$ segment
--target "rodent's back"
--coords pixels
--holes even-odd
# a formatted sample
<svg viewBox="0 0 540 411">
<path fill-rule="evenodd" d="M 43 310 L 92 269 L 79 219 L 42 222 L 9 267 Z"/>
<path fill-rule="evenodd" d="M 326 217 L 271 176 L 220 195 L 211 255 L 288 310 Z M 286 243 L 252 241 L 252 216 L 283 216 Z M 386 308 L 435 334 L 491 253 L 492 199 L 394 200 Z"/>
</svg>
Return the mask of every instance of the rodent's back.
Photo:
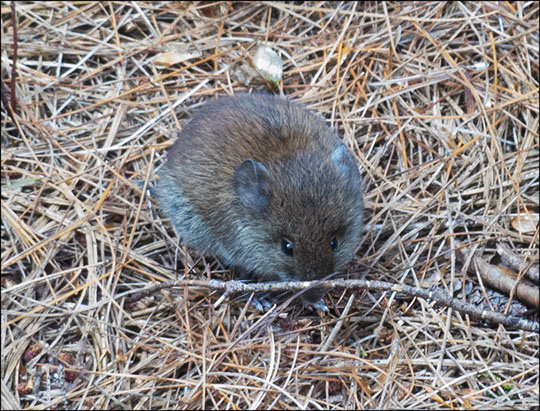
<svg viewBox="0 0 540 411">
<path fill-rule="evenodd" d="M 221 184 L 226 182 L 234 173 L 235 168 L 248 158 L 263 162 L 267 166 L 282 159 L 290 157 L 299 152 L 324 151 L 328 153 L 340 141 L 329 130 L 319 117 L 298 104 L 277 96 L 264 94 L 241 94 L 236 96 L 218 98 L 207 103 L 195 113 L 194 117 L 185 125 L 178 140 L 171 148 L 168 158 L 181 166 L 175 171 L 185 171 L 189 174 L 182 176 L 186 189 L 190 184 L 190 179 L 195 187 L 196 183 L 191 177 L 195 175 L 202 178 L 211 177 L 206 191 L 210 194 Z M 188 192 L 198 191 L 197 187 Z"/>
<path fill-rule="evenodd" d="M 205 104 L 186 125 L 171 148 L 161 174 L 158 197 L 177 230 L 187 243 L 212 252 L 223 258 L 226 262 L 268 278 L 315 279 L 340 269 L 352 256 L 359 241 L 362 218 L 362 197 L 359 174 L 356 164 L 339 139 L 325 124 L 321 118 L 302 106 L 283 98 L 264 94 L 223 97 Z M 285 240 L 295 244 L 295 255 L 284 255 L 281 245 Z M 338 237 L 340 242 L 337 252 L 331 245 Z"/>
</svg>

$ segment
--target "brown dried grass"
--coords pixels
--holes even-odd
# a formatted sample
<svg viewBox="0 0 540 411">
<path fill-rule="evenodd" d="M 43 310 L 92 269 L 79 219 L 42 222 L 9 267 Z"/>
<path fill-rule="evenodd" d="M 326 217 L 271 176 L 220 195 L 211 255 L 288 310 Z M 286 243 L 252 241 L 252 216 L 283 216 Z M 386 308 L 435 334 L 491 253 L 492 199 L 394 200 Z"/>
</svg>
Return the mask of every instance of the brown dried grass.
<svg viewBox="0 0 540 411">
<path fill-rule="evenodd" d="M 538 228 L 516 230 L 538 214 L 538 76 L 538 2 L 305 3 L 64 2 L 17 2 L 16 125 L 4 103 L 2 110 L 2 407 L 17 408 L 534 408 L 538 406 L 538 334 L 493 327 L 425 301 L 367 291 L 357 294 L 334 292 L 325 299 L 331 311 L 326 316 L 289 305 L 280 315 L 265 314 L 204 289 L 169 289 L 128 305 L 126 298 L 142 288 L 176 278 L 232 278 L 220 262 L 177 246 L 177 237 L 153 200 L 143 197 L 134 180 L 152 180 L 177 129 L 206 98 L 246 88 L 229 77 L 226 67 L 245 58 L 264 42 L 278 50 L 285 66 L 282 91 L 319 111 L 338 130 L 361 163 L 366 192 L 367 232 L 351 271 L 362 271 L 366 277 L 427 288 L 434 284 L 450 291 L 463 288 L 472 302 L 525 315 L 524 307 L 489 290 L 456 256 L 456 240 L 466 243 L 469 251 L 489 261 L 499 243 L 538 262 Z M 2 79 L 10 79 L 14 44 L 9 3 L 2 2 Z M 175 41 L 201 54 L 168 69 L 157 68 L 151 60 Z M 10 100 L 9 81 L 3 81 L 3 102 Z"/>
</svg>

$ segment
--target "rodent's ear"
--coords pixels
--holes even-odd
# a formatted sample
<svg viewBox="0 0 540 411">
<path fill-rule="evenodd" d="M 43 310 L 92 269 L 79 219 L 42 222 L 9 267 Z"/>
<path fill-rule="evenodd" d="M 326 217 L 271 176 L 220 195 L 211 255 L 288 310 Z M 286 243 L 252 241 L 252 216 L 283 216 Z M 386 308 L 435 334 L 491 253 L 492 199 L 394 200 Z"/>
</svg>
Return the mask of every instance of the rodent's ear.
<svg viewBox="0 0 540 411">
<path fill-rule="evenodd" d="M 271 193 L 271 181 L 270 172 L 262 163 L 249 159 L 236 168 L 234 175 L 234 186 L 237 194 L 242 204 L 247 208 L 253 211 L 263 211 L 266 207 L 270 199 Z"/>
<path fill-rule="evenodd" d="M 348 151 L 345 145 L 342 143 L 334 150 L 331 156 L 331 160 L 335 167 L 347 178 L 353 182 L 360 181 L 360 175 L 357 164 L 351 155 Z"/>
</svg>

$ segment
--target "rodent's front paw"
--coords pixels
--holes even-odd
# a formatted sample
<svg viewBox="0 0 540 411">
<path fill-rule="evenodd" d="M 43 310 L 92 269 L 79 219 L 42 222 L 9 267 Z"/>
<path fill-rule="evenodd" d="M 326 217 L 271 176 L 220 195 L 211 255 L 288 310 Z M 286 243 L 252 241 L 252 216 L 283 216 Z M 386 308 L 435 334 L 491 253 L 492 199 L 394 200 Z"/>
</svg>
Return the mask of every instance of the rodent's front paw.
<svg viewBox="0 0 540 411">
<path fill-rule="evenodd" d="M 324 299 L 322 297 L 320 300 L 315 303 L 311 304 L 310 305 L 316 309 L 317 309 L 324 312 L 329 312 L 329 310 L 328 306 L 324 303 Z"/>
<path fill-rule="evenodd" d="M 270 294 L 263 294 L 259 296 L 254 295 L 250 302 L 258 311 L 264 313 L 264 311 L 270 309 L 273 305 L 272 298 L 269 299 Z M 247 293 L 242 295 L 237 299 L 248 302 L 252 293 Z"/>
</svg>

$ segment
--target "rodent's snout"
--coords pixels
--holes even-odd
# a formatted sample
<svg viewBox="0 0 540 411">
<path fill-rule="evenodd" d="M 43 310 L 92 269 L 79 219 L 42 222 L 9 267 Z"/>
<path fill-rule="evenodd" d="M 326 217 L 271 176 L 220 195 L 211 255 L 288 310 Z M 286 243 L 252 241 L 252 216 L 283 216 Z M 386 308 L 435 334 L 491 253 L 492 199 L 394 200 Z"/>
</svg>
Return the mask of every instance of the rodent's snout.
<svg viewBox="0 0 540 411">
<path fill-rule="evenodd" d="M 325 290 L 321 288 L 313 288 L 304 292 L 301 297 L 303 302 L 307 304 L 312 305 L 318 302 L 322 299 L 325 294 Z"/>
</svg>

